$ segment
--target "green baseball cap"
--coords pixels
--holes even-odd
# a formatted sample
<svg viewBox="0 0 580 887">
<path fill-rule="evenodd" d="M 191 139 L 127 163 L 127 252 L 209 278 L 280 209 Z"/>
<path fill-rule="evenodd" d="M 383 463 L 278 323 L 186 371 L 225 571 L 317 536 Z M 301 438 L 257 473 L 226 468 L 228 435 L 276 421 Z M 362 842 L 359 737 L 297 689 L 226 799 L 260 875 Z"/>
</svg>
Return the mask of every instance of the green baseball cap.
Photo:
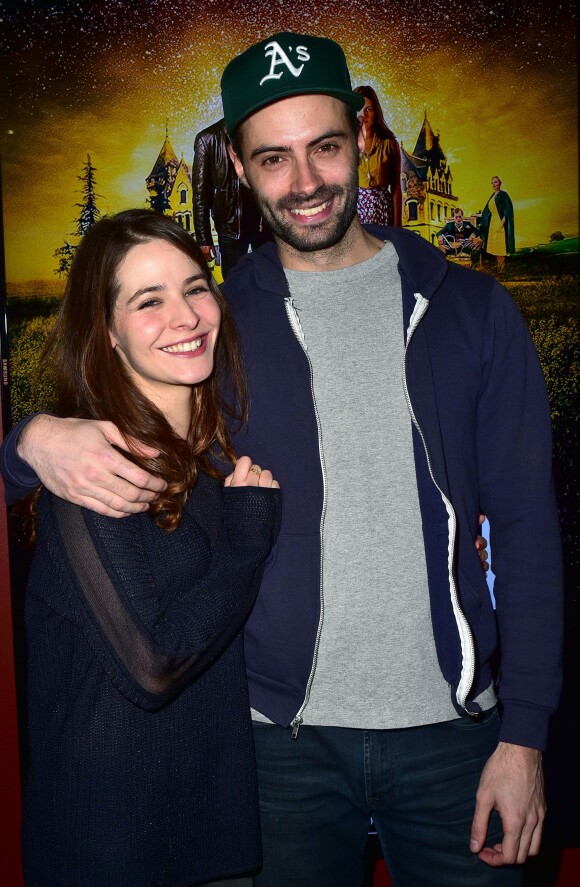
<svg viewBox="0 0 580 887">
<path fill-rule="evenodd" d="M 356 111 L 364 106 L 364 98 L 353 91 L 344 51 L 336 42 L 328 38 L 282 32 L 257 43 L 233 59 L 225 69 L 221 80 L 222 100 L 226 127 L 230 135 L 250 115 L 265 105 L 287 97 L 299 94 L 326 94 L 342 100 Z"/>
</svg>

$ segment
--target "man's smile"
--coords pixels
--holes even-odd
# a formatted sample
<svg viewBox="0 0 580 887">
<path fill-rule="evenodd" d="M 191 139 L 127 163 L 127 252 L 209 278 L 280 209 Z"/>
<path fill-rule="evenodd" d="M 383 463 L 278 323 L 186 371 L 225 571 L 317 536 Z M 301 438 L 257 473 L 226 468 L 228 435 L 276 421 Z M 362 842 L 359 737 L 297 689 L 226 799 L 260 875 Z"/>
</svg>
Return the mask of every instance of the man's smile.
<svg viewBox="0 0 580 887">
<path fill-rule="evenodd" d="M 293 214 L 308 217 L 318 214 L 324 211 L 330 204 L 332 200 L 329 200 L 317 206 L 308 208 L 301 208 L 292 209 L 289 211 Z"/>
</svg>

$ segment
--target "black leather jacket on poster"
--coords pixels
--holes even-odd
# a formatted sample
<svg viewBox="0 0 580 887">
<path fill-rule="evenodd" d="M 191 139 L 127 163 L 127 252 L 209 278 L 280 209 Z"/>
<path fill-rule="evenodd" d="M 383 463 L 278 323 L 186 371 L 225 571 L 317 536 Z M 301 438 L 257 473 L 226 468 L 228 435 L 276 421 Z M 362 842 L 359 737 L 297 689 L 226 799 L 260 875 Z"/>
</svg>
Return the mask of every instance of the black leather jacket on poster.
<svg viewBox="0 0 580 887">
<path fill-rule="evenodd" d="M 212 246 L 211 215 L 217 234 L 239 239 L 241 231 L 240 183 L 227 152 L 228 141 L 223 118 L 197 134 L 194 145 L 194 155 L 192 179 L 193 191 L 193 209 L 195 236 L 199 245 Z"/>
</svg>

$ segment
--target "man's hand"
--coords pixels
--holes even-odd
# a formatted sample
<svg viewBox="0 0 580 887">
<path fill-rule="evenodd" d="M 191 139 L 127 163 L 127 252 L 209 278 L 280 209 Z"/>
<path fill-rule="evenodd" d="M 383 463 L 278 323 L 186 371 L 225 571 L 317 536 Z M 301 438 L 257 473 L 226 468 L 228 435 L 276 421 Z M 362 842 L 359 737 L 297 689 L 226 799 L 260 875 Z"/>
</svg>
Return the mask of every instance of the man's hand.
<svg viewBox="0 0 580 887">
<path fill-rule="evenodd" d="M 536 749 L 500 742 L 483 769 L 476 798 L 476 805 L 471 832 L 470 849 L 489 865 L 494 866 L 524 862 L 528 856 L 538 855 L 546 810 L 542 764 L 542 753 Z M 494 808 L 499 812 L 503 826 L 503 841 L 491 847 L 484 847 L 490 814 Z"/>
<path fill-rule="evenodd" d="M 112 422 L 75 419 L 62 419 L 42 414 L 33 418 L 22 431 L 17 446 L 17 454 L 31 466 L 45 487 L 59 497 L 109 517 L 123 517 L 128 514 L 146 511 L 150 502 L 166 487 L 165 481 L 150 474 L 126 459 L 113 448 L 113 444 L 127 451 L 127 443 Z M 138 450 L 143 456 L 152 457 L 159 455 L 157 450 L 139 443 Z"/>
</svg>

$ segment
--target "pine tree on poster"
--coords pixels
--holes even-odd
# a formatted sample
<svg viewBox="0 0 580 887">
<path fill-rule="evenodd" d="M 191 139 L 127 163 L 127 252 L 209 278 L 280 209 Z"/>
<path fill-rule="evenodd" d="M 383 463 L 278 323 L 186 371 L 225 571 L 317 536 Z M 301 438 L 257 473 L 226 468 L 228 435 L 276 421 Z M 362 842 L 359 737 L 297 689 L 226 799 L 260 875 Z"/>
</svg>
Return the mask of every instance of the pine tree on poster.
<svg viewBox="0 0 580 887">
<path fill-rule="evenodd" d="M 88 153 L 87 159 L 83 167 L 82 175 L 77 176 L 78 181 L 82 183 L 82 187 L 77 193 L 82 193 L 82 201 L 74 205 L 80 209 L 80 213 L 76 221 L 76 229 L 69 235 L 80 239 L 101 217 L 101 213 L 97 206 L 97 198 L 103 198 L 96 191 L 95 168 L 92 164 L 90 156 Z M 58 277 L 68 275 L 78 243 L 71 243 L 65 239 L 64 243 L 54 251 L 54 256 L 58 261 L 58 265 L 54 272 Z"/>
<path fill-rule="evenodd" d="M 75 204 L 81 211 L 77 221 L 76 236 L 81 237 L 97 222 L 101 215 L 101 213 L 96 204 L 96 198 L 102 198 L 102 195 L 97 194 L 95 189 L 96 185 L 95 176 L 96 169 L 92 166 L 90 155 L 87 153 L 87 161 L 83 167 L 83 174 L 76 177 L 82 184 L 81 192 L 83 196 L 83 202 Z"/>
</svg>

